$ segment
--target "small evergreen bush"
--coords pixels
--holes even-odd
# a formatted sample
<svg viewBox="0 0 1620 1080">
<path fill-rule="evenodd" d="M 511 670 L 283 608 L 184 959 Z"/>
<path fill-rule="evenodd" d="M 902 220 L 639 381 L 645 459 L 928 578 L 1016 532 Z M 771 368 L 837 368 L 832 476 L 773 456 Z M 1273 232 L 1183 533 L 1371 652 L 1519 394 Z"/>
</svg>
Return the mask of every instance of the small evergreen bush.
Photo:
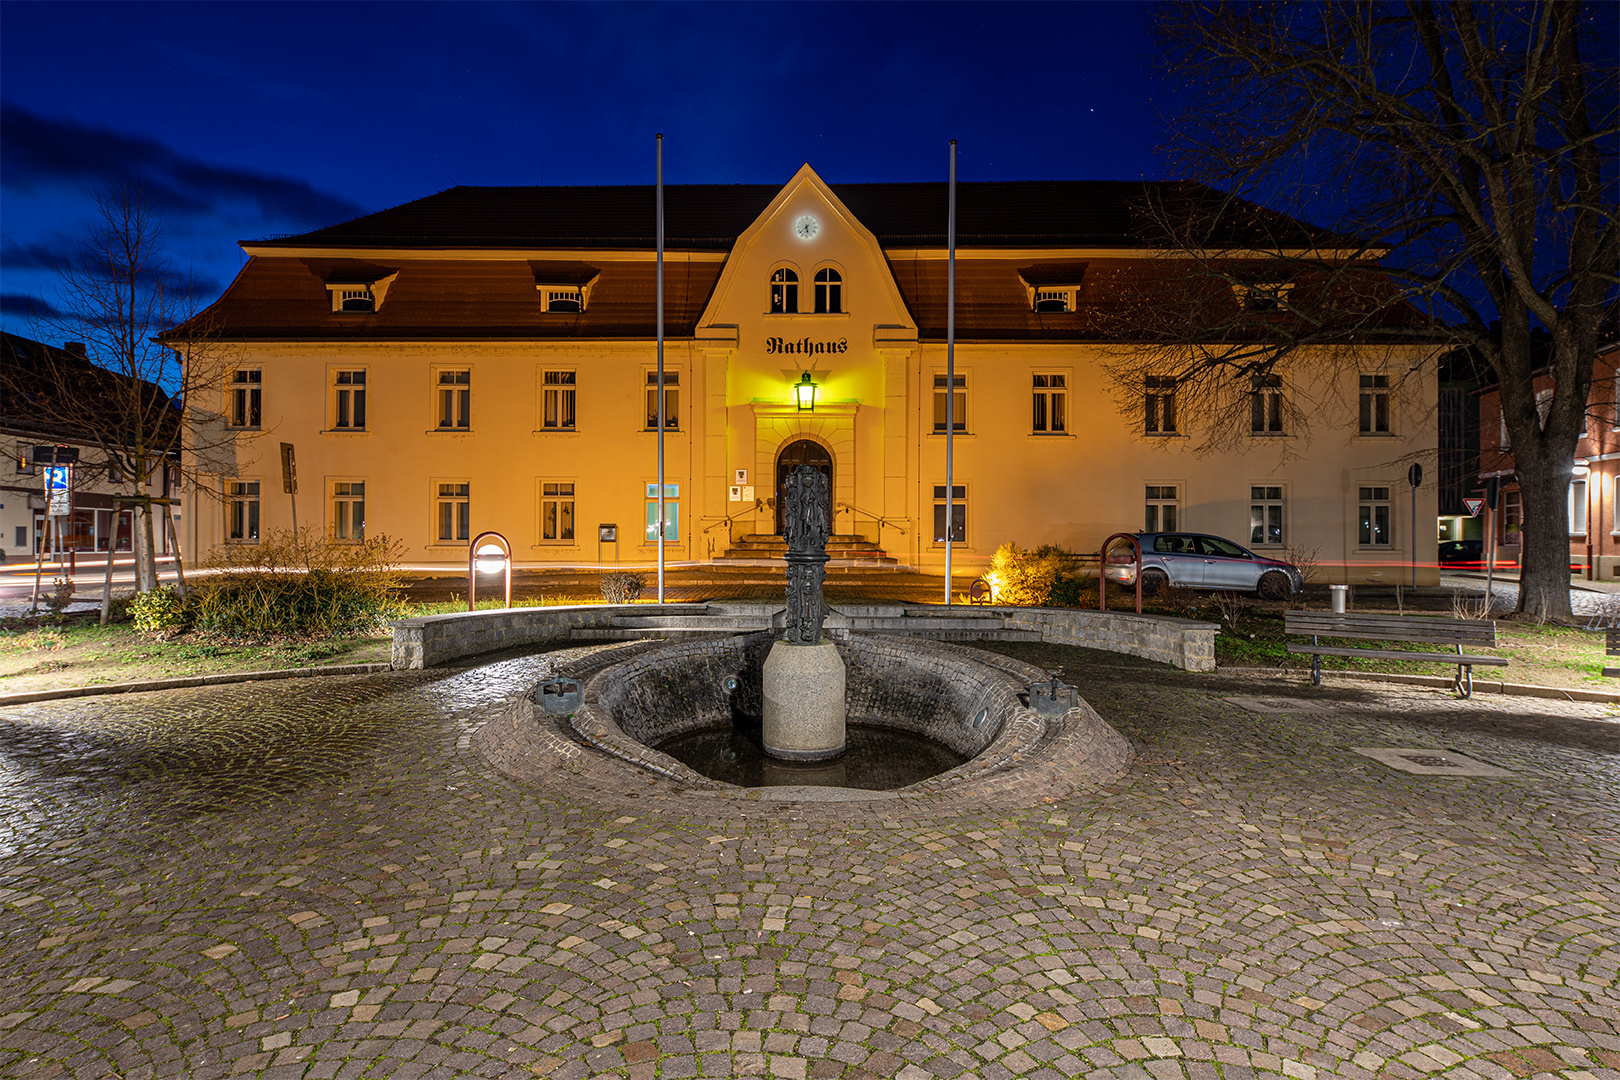
<svg viewBox="0 0 1620 1080">
<path fill-rule="evenodd" d="M 190 625 L 190 618 L 186 610 L 186 604 L 174 586 L 166 586 L 135 594 L 128 602 L 128 609 L 138 631 L 152 633 L 167 633 L 185 629 Z"/>
<path fill-rule="evenodd" d="M 1001 545 L 993 555 L 989 574 L 995 603 L 1027 606 L 1078 605 L 1083 584 L 1075 554 L 1055 545 L 1043 545 L 1031 552 L 1009 542 Z"/>
</svg>

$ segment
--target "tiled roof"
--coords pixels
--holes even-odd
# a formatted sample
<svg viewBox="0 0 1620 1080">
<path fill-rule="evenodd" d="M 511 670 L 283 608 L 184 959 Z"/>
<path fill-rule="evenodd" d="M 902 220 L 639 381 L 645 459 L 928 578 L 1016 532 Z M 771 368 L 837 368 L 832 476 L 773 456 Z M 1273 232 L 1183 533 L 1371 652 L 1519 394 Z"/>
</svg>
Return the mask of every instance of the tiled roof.
<svg viewBox="0 0 1620 1080">
<path fill-rule="evenodd" d="M 957 184 L 957 242 L 960 247 L 1158 246 L 1165 241 L 1161 215 L 1180 228 L 1189 216 L 1220 214 L 1208 240 L 1212 243 L 1340 243 L 1342 238 L 1191 182 L 1095 181 L 1014 181 Z M 314 232 L 256 242 L 270 247 L 449 247 L 649 249 L 655 246 L 655 191 L 649 184 L 583 187 L 459 187 Z M 665 189 L 665 247 L 681 250 L 727 250 L 781 190 L 781 185 L 667 185 Z M 946 242 L 948 187 L 945 183 L 831 184 L 833 192 L 885 246 L 943 246 Z"/>
</svg>

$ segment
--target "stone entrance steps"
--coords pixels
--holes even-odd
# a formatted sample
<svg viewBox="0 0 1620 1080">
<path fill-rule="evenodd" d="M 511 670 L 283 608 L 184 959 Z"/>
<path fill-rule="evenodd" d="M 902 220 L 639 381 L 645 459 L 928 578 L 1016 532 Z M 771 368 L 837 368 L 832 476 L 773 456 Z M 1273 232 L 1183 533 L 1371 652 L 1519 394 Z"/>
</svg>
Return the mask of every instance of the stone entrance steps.
<svg viewBox="0 0 1620 1080">
<path fill-rule="evenodd" d="M 897 567 L 899 561 L 885 553 L 878 544 L 859 535 L 836 535 L 829 538 L 826 550 L 830 560 L 829 566 Z M 713 562 L 717 565 L 733 562 L 769 561 L 781 566 L 786 544 L 782 536 L 767 534 L 750 534 L 741 538 L 721 555 L 715 556 Z"/>
<path fill-rule="evenodd" d="M 1041 641 L 1040 631 L 1008 628 L 1002 615 L 994 611 L 936 607 L 871 604 L 840 604 L 833 608 L 824 625 L 831 633 L 873 633 L 959 641 L 990 640 Z M 782 609 L 776 605 L 753 604 L 688 605 L 647 616 L 628 614 L 613 617 L 608 627 L 575 628 L 570 637 L 580 640 L 621 640 L 689 634 L 731 634 L 767 631 L 773 628 L 773 619 Z"/>
</svg>

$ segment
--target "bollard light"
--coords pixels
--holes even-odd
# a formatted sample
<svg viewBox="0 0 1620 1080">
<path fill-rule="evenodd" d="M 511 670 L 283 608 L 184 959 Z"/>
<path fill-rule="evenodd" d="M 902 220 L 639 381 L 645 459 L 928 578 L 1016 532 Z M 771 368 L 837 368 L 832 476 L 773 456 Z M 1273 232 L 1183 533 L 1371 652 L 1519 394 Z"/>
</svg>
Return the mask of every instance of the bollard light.
<svg viewBox="0 0 1620 1080">
<path fill-rule="evenodd" d="M 512 557 L 510 544 L 502 534 L 494 531 L 486 531 L 476 536 L 469 546 L 469 574 L 468 597 L 469 611 L 475 610 L 476 600 L 476 579 L 478 573 L 498 573 L 504 571 L 505 581 L 505 607 L 511 608 Z"/>
</svg>

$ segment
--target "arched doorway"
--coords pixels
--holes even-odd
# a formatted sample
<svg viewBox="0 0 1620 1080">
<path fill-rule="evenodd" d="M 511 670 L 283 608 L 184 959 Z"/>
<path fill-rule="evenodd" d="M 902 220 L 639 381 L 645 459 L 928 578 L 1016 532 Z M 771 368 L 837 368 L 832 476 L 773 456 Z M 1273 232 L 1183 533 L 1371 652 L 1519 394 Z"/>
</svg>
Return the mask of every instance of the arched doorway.
<svg viewBox="0 0 1620 1080">
<path fill-rule="evenodd" d="M 834 510 L 834 485 L 833 460 L 829 451 L 819 443 L 806 439 L 801 439 L 790 443 L 779 453 L 776 465 L 776 533 L 782 534 L 784 526 L 785 505 L 781 495 L 785 479 L 800 465 L 810 465 L 816 467 L 827 479 L 828 502 L 827 515 L 829 536 L 833 532 Z"/>
</svg>

